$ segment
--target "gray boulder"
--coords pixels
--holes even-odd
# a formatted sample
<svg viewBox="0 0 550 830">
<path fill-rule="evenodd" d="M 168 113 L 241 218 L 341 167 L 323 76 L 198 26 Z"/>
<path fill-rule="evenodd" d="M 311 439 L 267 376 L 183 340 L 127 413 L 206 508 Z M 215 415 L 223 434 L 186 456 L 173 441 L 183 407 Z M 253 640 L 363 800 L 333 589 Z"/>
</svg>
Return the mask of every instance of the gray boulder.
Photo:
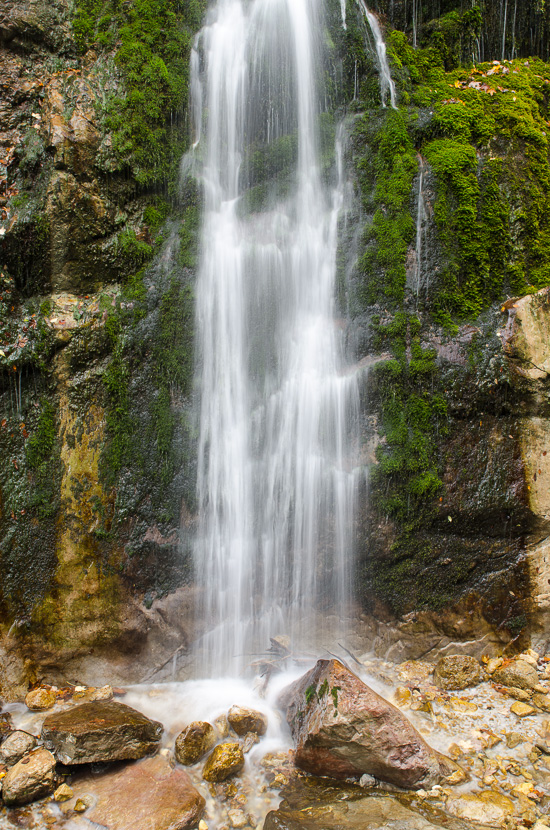
<svg viewBox="0 0 550 830">
<path fill-rule="evenodd" d="M 163 730 L 162 724 L 151 720 L 141 713 L 122 703 L 111 701 L 86 703 L 64 712 L 52 714 L 45 719 L 42 729 L 41 737 L 44 744 L 61 763 L 69 765 L 110 761 L 139 759 L 157 752 Z"/>
</svg>

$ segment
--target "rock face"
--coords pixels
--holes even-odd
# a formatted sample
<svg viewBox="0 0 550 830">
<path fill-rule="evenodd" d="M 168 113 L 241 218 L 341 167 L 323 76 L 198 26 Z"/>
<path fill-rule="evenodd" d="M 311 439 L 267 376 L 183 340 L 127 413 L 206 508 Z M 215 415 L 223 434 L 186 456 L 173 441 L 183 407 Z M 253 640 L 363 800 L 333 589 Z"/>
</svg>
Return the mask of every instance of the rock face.
<svg viewBox="0 0 550 830">
<path fill-rule="evenodd" d="M 55 759 L 51 753 L 45 749 L 39 748 L 29 754 L 9 769 L 2 783 L 2 799 L 7 806 L 27 804 L 53 792 L 55 785 Z"/>
<path fill-rule="evenodd" d="M 8 766 L 12 766 L 35 748 L 37 741 L 35 737 L 23 731 L 17 730 L 9 735 L 2 743 L 0 750 L 0 763 L 4 763 Z"/>
<path fill-rule="evenodd" d="M 342 779 L 367 774 L 400 787 L 412 789 L 430 786 L 456 769 L 451 761 L 430 748 L 401 712 L 378 695 L 341 663 L 336 660 L 319 660 L 316 667 L 282 693 L 280 702 L 292 731 L 296 746 L 295 764 L 302 769 L 313 774 Z"/>
<path fill-rule="evenodd" d="M 67 765 L 109 761 L 138 759 L 157 751 L 163 729 L 162 724 L 151 720 L 125 704 L 111 701 L 87 703 L 65 712 L 48 716 L 44 722 L 41 737 L 46 747 L 51 750 L 58 760 Z"/>
<path fill-rule="evenodd" d="M 479 684 L 483 679 L 483 672 L 480 665 L 476 659 L 467 655 L 449 655 L 442 658 L 437 664 L 434 670 L 434 681 L 442 690 L 461 690 Z"/>
<path fill-rule="evenodd" d="M 182 770 L 173 770 L 164 759 L 158 757 L 131 764 L 118 771 L 87 777 L 74 785 L 74 799 L 63 805 L 70 810 L 79 799 L 94 804 L 86 812 L 86 819 L 110 830 L 187 830 L 196 826 L 204 811 L 205 801 L 193 786 L 187 773 Z"/>
<path fill-rule="evenodd" d="M 228 719 L 229 723 L 238 736 L 243 737 L 249 733 L 254 733 L 260 736 L 264 735 L 267 729 L 267 718 L 260 712 L 254 710 L 233 706 L 228 713 Z"/>
<path fill-rule="evenodd" d="M 506 686 L 522 689 L 532 689 L 538 684 L 538 674 L 535 668 L 525 661 L 519 659 L 509 663 L 505 663 L 493 673 L 492 679 L 496 682 Z"/>
<path fill-rule="evenodd" d="M 228 742 L 219 745 L 213 750 L 206 763 L 203 772 L 203 779 L 211 783 L 217 783 L 225 780 L 231 776 L 239 773 L 244 766 L 245 761 L 243 751 L 239 744 Z"/>
<path fill-rule="evenodd" d="M 175 753 L 177 761 L 186 766 L 192 765 L 198 762 L 216 743 L 216 733 L 212 725 L 207 722 L 193 722 L 183 731 L 178 736 L 175 743 Z"/>
</svg>

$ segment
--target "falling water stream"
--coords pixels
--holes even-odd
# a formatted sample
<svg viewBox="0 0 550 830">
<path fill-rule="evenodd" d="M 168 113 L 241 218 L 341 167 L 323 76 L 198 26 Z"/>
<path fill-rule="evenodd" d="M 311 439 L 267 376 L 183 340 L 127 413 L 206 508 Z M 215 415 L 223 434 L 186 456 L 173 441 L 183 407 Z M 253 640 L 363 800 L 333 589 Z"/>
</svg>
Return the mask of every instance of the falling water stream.
<svg viewBox="0 0 550 830">
<path fill-rule="evenodd" d="M 315 0 L 219 0 L 211 10 L 192 63 L 193 112 L 203 114 L 203 127 L 196 126 L 205 202 L 202 236 L 202 261 L 197 287 L 197 386 L 201 393 L 198 483 L 200 524 L 196 548 L 196 569 L 202 596 L 198 616 L 208 627 L 202 639 L 200 669 L 204 677 L 239 673 L 274 635 L 288 635 L 295 650 L 325 635 L 319 621 L 345 617 L 349 588 L 356 475 L 351 459 L 358 409 L 357 379 L 344 365 L 343 335 L 335 306 L 337 227 L 345 186 L 338 135 L 331 172 L 322 171 L 319 135 L 324 33 L 321 4 Z"/>
</svg>

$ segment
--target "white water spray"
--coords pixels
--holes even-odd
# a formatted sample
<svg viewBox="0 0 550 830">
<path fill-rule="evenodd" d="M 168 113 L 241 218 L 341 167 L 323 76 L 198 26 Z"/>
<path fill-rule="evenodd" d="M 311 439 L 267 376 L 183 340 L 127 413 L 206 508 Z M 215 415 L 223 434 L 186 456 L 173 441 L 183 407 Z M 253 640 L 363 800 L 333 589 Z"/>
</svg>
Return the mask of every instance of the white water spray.
<svg viewBox="0 0 550 830">
<path fill-rule="evenodd" d="M 374 39 L 378 62 L 380 75 L 380 83 L 382 103 L 386 108 L 388 93 L 390 100 L 390 105 L 393 109 L 397 109 L 397 102 L 395 84 L 392 78 L 387 57 L 386 45 L 376 15 L 369 10 L 364 0 L 358 0 L 359 5 L 364 14 L 372 33 Z"/>
<path fill-rule="evenodd" d="M 336 324 L 334 304 L 338 216 L 344 193 L 342 166 L 330 187 L 321 178 L 318 132 L 323 25 L 316 0 L 218 0 L 201 35 L 202 59 L 193 62 L 192 90 L 200 90 L 202 106 L 196 100 L 193 109 L 207 116 L 200 143 L 207 142 L 202 177 L 205 195 L 201 265 L 197 288 L 197 383 L 201 397 L 198 481 L 200 524 L 196 548 L 196 569 L 202 597 L 198 617 L 207 624 L 201 651 L 201 674 L 209 676 L 239 672 L 251 661 L 251 653 L 265 650 L 271 635 L 288 634 L 297 650 L 309 638 L 315 613 L 345 615 L 349 591 L 356 475 L 352 468 L 351 438 L 358 420 L 357 380 L 343 368 L 342 332 Z"/>
</svg>

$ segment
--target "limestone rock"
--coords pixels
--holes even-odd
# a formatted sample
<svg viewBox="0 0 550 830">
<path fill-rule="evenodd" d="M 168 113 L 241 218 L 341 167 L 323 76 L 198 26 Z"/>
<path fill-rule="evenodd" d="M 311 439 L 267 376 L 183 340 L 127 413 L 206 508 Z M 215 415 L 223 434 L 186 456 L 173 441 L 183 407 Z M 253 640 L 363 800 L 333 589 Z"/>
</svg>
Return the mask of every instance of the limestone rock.
<svg viewBox="0 0 550 830">
<path fill-rule="evenodd" d="M 129 764 L 115 771 L 108 771 L 100 775 L 90 775 L 73 785 L 74 797 L 90 805 L 86 812 L 86 819 L 110 830 L 184 830 L 196 827 L 204 811 L 205 801 L 193 786 L 187 773 L 180 769 L 173 769 L 163 757 L 158 756 Z M 64 805 L 65 809 L 75 809 L 71 800 Z"/>
<path fill-rule="evenodd" d="M 158 748 L 163 729 L 162 724 L 151 720 L 139 712 L 124 704 L 112 701 L 86 703 L 64 712 L 54 714 L 47 717 L 44 722 L 41 737 L 46 747 L 52 751 L 58 760 L 67 765 L 120 760 L 135 760 L 154 753 Z"/>
<path fill-rule="evenodd" d="M 216 733 L 212 725 L 207 722 L 193 722 L 183 730 L 177 738 L 175 744 L 175 755 L 178 762 L 187 766 L 197 763 L 216 743 Z"/>
<path fill-rule="evenodd" d="M 455 817 L 469 821 L 474 821 L 485 825 L 500 826 L 503 820 L 514 812 L 514 804 L 510 799 L 491 790 L 482 792 L 478 795 L 466 794 L 448 799 L 446 803 L 446 810 Z"/>
<path fill-rule="evenodd" d="M 52 792 L 55 786 L 55 759 L 49 751 L 42 748 L 38 748 L 24 757 L 9 769 L 2 783 L 2 797 L 5 804 L 9 806 L 26 804 L 45 796 Z"/>
<path fill-rule="evenodd" d="M 221 782 L 231 776 L 239 773 L 244 766 L 245 761 L 243 751 L 239 744 L 228 742 L 219 745 L 214 748 L 205 765 L 203 772 L 203 779 L 209 782 L 214 783 Z"/>
<path fill-rule="evenodd" d="M 311 774 L 340 778 L 369 774 L 400 787 L 417 789 L 426 786 L 431 786 L 457 768 L 456 764 L 429 747 L 420 735 L 400 711 L 377 694 L 341 663 L 336 660 L 320 660 L 314 668 L 282 693 L 279 703 L 284 710 L 296 744 L 295 764 Z"/>
<path fill-rule="evenodd" d="M 49 687 L 40 687 L 28 693 L 25 699 L 25 704 L 30 710 L 37 711 L 42 711 L 50 709 L 55 705 L 57 697 L 55 691 Z"/>
<path fill-rule="evenodd" d="M 492 678 L 495 682 L 510 687 L 516 687 L 522 689 L 531 689 L 538 684 L 538 674 L 535 668 L 527 662 L 518 659 L 502 665 L 493 673 Z"/>
<path fill-rule="evenodd" d="M 476 659 L 467 655 L 448 655 L 440 659 L 436 665 L 434 672 L 434 681 L 437 686 L 444 690 L 461 690 L 469 687 L 478 685 L 483 679 L 483 673 L 480 665 Z"/>
<path fill-rule="evenodd" d="M 0 748 L 0 763 L 4 763 L 8 766 L 12 766 L 36 747 L 37 741 L 35 737 L 23 731 L 18 730 L 11 733 L 3 742 Z"/>
<path fill-rule="evenodd" d="M 264 735 L 267 729 L 267 719 L 265 715 L 260 712 L 250 709 L 233 706 L 228 713 L 228 719 L 229 723 L 238 736 L 243 737 L 250 732 L 258 734 L 260 736 Z"/>
</svg>

